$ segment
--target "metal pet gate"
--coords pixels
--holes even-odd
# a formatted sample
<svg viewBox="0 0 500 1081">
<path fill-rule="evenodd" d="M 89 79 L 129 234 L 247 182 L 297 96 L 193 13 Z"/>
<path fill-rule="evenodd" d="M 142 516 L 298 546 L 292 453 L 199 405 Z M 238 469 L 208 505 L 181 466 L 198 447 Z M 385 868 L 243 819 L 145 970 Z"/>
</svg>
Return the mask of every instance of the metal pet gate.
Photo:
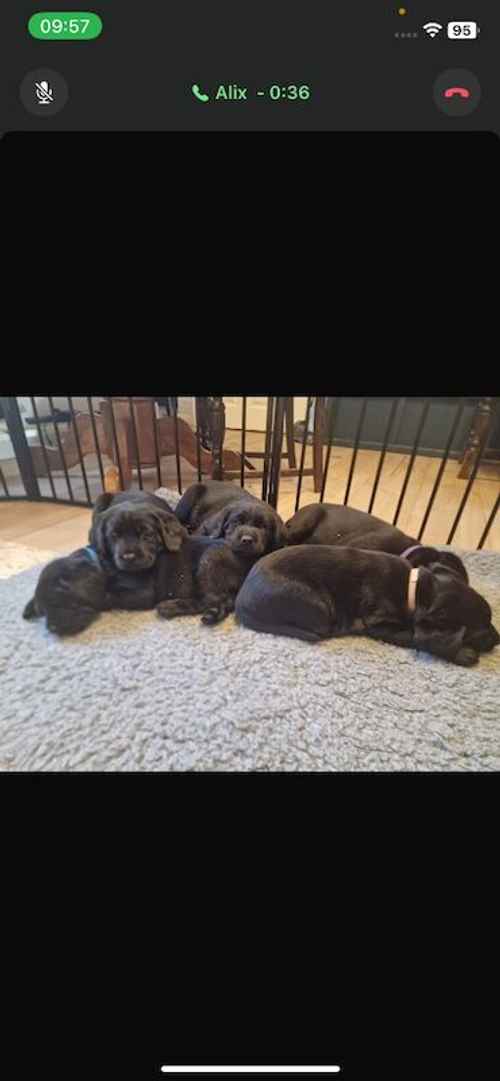
<svg viewBox="0 0 500 1081">
<path fill-rule="evenodd" d="M 45 399 L 0 397 L 0 500 L 48 501 L 89 508 L 102 490 L 153 489 L 164 486 L 167 473 L 180 493 L 197 479 L 229 479 L 246 486 L 277 508 L 282 481 L 293 479 L 294 489 L 287 485 L 289 516 L 301 503 L 327 500 L 349 505 L 360 457 L 367 449 L 377 455 L 372 485 L 364 508 L 372 513 L 389 453 L 404 454 L 403 476 L 392 520 L 395 525 L 399 523 L 417 458 L 425 455 L 440 459 L 435 476 L 430 480 L 418 536 L 421 541 L 445 480 L 445 470 L 457 458 L 456 477 L 462 482 L 454 519 L 437 543 L 452 543 L 467 507 L 482 464 L 500 457 L 491 442 L 499 423 L 499 398 L 343 398 L 307 397 L 303 422 L 295 422 L 293 397 L 267 397 L 265 429 L 257 440 L 247 423 L 249 398 L 241 397 L 241 426 L 228 442 L 224 398 L 215 396 L 190 399 L 133 397 L 55 398 L 48 395 Z M 500 500 L 499 486 L 493 477 L 491 509 L 478 540 L 477 549 L 483 548 L 496 516 Z M 446 402 L 446 417 L 441 417 L 439 446 L 429 447 L 426 433 L 440 402 Z M 341 447 L 347 476 L 338 479 L 331 454 Z M 180 400 L 193 404 L 189 419 L 181 415 Z M 304 491 L 304 478 L 312 478 L 312 491 Z"/>
</svg>

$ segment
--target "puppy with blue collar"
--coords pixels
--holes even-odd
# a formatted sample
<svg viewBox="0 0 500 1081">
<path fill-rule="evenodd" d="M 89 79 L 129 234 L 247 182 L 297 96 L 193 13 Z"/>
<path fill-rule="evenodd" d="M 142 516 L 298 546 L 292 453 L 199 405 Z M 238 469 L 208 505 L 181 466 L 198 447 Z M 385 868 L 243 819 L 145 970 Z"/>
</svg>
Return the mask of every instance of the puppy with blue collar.
<svg viewBox="0 0 500 1081">
<path fill-rule="evenodd" d="M 58 558 L 50 562 L 41 572 L 34 595 L 23 610 L 23 618 L 28 620 L 45 617 L 48 629 L 59 636 L 74 635 L 84 630 L 97 618 L 100 613 L 113 607 L 113 599 L 108 592 L 108 578 L 94 549 L 91 545 L 79 549 L 67 556 Z"/>
</svg>

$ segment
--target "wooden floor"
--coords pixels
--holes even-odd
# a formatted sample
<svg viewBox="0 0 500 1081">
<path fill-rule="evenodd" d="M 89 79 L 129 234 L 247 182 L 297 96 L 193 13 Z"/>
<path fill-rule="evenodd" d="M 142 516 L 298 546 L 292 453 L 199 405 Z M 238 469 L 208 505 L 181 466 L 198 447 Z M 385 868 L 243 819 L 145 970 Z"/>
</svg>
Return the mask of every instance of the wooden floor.
<svg viewBox="0 0 500 1081">
<path fill-rule="evenodd" d="M 35 548 L 63 553 L 87 543 L 91 512 L 82 508 L 46 503 L 0 502 L 0 540 L 13 541 Z M 471 491 L 467 505 L 453 541 L 455 547 L 475 549 L 500 488 L 500 466 L 483 464 Z M 468 482 L 458 479 L 458 464 L 456 460 L 447 463 L 439 492 L 423 538 L 426 543 L 444 544 Z M 439 459 L 417 456 L 398 524 L 406 532 L 414 536 L 418 532 L 440 463 Z M 372 513 L 389 521 L 393 518 L 409 460 L 409 455 L 389 453 L 386 457 Z M 361 450 L 358 456 L 348 505 L 367 511 L 380 452 Z M 332 452 L 325 496 L 326 502 L 343 502 L 352 453 L 352 449 L 335 447 Z M 285 521 L 294 513 L 298 478 L 282 477 L 280 485 L 278 510 Z M 167 488 L 178 489 L 175 459 L 162 459 L 162 482 Z M 320 494 L 314 493 L 312 477 L 305 477 L 302 484 L 300 506 L 317 501 Z M 484 545 L 485 550 L 500 551 L 500 516 L 498 516 Z M 249 451 L 263 449 L 263 434 L 247 433 L 246 447 Z M 186 463 L 182 461 L 182 481 L 184 489 L 197 479 L 197 473 Z M 228 431 L 225 445 L 237 451 L 240 447 L 240 432 Z M 250 470 L 246 476 L 246 488 L 261 496 L 262 480 L 252 481 Z M 153 490 L 158 486 L 155 470 L 144 476 L 145 486 Z M 306 466 L 312 465 L 312 449 L 306 448 Z M 301 444 L 295 444 L 298 463 L 300 459 Z M 75 492 L 76 498 L 84 498 L 83 493 Z M 254 459 L 257 469 L 262 466 Z"/>
</svg>

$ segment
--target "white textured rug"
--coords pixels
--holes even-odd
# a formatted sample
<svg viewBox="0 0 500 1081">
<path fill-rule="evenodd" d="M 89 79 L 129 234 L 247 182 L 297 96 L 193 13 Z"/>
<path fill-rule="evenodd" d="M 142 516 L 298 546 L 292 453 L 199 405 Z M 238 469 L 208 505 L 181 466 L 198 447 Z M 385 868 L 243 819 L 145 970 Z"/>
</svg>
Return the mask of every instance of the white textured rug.
<svg viewBox="0 0 500 1081">
<path fill-rule="evenodd" d="M 60 640 L 49 634 L 42 621 L 25 622 L 20 615 L 35 586 L 40 567 L 34 566 L 0 582 L 0 769 L 69 771 L 270 770 L 286 771 L 389 770 L 500 770 L 500 648 L 482 658 L 476 669 L 461 669 L 436 658 L 360 638 L 346 638 L 316 645 L 256 633 L 237 626 L 233 617 L 214 629 L 201 626 L 197 616 L 164 623 L 153 613 L 108 612 L 76 639 Z M 464 555 L 473 583 L 494 607 L 496 625 L 500 627 L 500 553 L 476 552 Z"/>
</svg>

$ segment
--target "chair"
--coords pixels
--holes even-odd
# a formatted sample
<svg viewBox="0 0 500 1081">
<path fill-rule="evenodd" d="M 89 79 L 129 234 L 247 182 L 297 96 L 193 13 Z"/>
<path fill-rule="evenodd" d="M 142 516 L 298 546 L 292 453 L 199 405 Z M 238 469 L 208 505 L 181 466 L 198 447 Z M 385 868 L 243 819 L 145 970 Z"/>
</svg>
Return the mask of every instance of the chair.
<svg viewBox="0 0 500 1081">
<path fill-rule="evenodd" d="M 302 476 L 314 476 L 314 492 L 321 491 L 323 476 L 323 449 L 326 414 L 326 399 L 322 397 L 315 397 L 314 424 L 312 436 L 313 458 L 313 466 L 302 469 Z M 280 474 L 281 478 L 298 476 L 300 471 L 297 467 L 294 433 L 293 397 L 285 397 L 285 445 L 286 449 L 281 452 L 281 459 L 287 458 L 289 467 L 281 469 Z M 266 449 L 262 451 L 256 451 L 248 450 L 245 446 L 245 457 L 249 459 L 269 460 L 271 451 L 270 442 L 272 419 L 272 399 L 268 398 L 268 405 L 266 427 Z M 241 470 L 237 473 L 229 469 L 223 469 L 220 479 L 233 479 L 240 475 Z M 265 477 L 264 471 L 252 471 L 252 480 Z M 222 403 L 222 398 L 216 400 Z"/>
</svg>

